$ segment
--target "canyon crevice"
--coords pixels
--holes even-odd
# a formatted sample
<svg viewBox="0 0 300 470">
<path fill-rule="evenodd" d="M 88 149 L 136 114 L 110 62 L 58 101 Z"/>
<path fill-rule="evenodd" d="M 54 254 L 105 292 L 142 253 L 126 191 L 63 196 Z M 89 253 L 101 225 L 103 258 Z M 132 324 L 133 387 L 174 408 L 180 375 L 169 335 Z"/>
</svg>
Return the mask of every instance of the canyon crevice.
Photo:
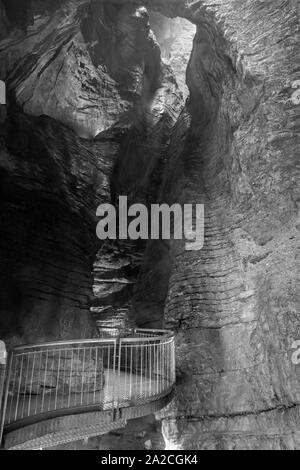
<svg viewBox="0 0 300 470">
<path fill-rule="evenodd" d="M 169 449 L 300 449 L 300 388 L 299 368 L 291 360 L 293 341 L 299 339 L 299 96 L 299 6 L 296 1 L 180 0 L 109 1 L 63 0 L 40 2 L 12 1 L 24 9 L 16 18 L 6 0 L 0 0 L 0 79 L 7 83 L 8 117 L 0 132 L 1 222 L 1 336 L 11 344 L 38 340 L 96 336 L 92 315 L 115 317 L 124 315 L 140 327 L 165 327 L 176 331 L 177 386 L 174 401 L 159 414 L 163 436 Z M 96 207 L 102 202 L 116 201 L 119 195 L 127 195 L 130 203 L 205 204 L 205 242 L 202 251 L 185 251 L 184 241 L 99 241 L 96 237 Z M 182 37 L 174 47 L 174 28 L 182 28 Z M 182 67 L 187 67 L 185 86 Z"/>
</svg>

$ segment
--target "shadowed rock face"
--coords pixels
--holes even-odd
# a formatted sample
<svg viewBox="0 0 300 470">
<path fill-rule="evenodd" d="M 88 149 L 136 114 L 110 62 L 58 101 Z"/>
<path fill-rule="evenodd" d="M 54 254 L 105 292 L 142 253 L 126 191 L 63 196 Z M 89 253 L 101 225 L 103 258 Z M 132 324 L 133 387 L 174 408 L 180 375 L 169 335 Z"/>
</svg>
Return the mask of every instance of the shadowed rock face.
<svg viewBox="0 0 300 470">
<path fill-rule="evenodd" d="M 144 246 L 123 247 L 116 244 L 102 246 L 96 235 L 96 209 L 99 204 L 117 198 L 118 193 L 127 194 L 132 201 L 154 199 L 158 190 L 164 151 L 168 137 L 183 104 L 172 71 L 160 62 L 160 51 L 150 31 L 146 10 L 128 5 L 118 9 L 102 2 L 58 2 L 42 9 L 41 4 L 35 1 L 22 4 L 34 22 L 21 24 L 13 15 L 14 9 L 6 11 L 1 3 L 2 18 L 7 23 L 7 35 L 0 43 L 1 77 L 7 84 L 9 116 L 0 134 L 1 196 L 1 254 L 2 260 L 0 301 L 2 314 L 0 322 L 1 334 L 10 344 L 14 343 L 93 336 L 96 332 L 89 314 L 89 306 L 128 310 L 131 301 L 129 288 L 136 275 Z M 95 134 L 94 122 L 100 125 L 95 139 L 83 139 L 82 135 Z M 95 265 L 94 300 L 92 290 L 94 261 Z M 80 36 L 80 49 L 74 45 Z M 114 256 L 120 265 L 115 267 Z"/>
<path fill-rule="evenodd" d="M 117 198 L 119 194 L 128 195 L 131 202 L 205 203 L 205 245 L 202 251 L 185 252 L 183 243 L 157 241 L 146 244 L 110 243 L 102 246 L 96 257 L 93 306 L 108 309 L 115 315 L 125 310 L 139 326 L 166 326 L 177 331 L 177 397 L 162 415 L 164 437 L 169 448 L 198 449 L 291 449 L 300 447 L 299 420 L 300 389 L 299 371 L 291 360 L 293 339 L 299 339 L 299 205 L 298 130 L 299 114 L 297 56 L 299 13 L 296 1 L 241 2 L 237 0 L 156 0 L 136 2 L 170 18 L 181 17 L 193 22 L 198 27 L 186 75 L 190 96 L 184 110 L 171 69 L 161 64 L 158 46 L 150 33 L 145 10 L 125 1 L 112 2 L 57 2 L 52 13 L 38 14 L 38 2 L 32 0 L 34 22 L 21 25 L 0 7 L 0 24 L 11 34 L 0 42 L 1 79 L 6 79 L 12 100 L 23 106 L 24 111 L 35 116 L 46 114 L 68 125 L 82 137 L 99 136 L 93 141 L 82 140 L 69 129 L 49 118 L 28 117 L 18 111 L 10 116 L 1 149 L 1 170 L 4 176 L 4 238 L 5 268 L 3 272 L 4 296 L 6 330 L 21 335 L 42 310 L 41 325 L 55 325 L 56 334 L 65 337 L 79 328 L 61 328 L 66 310 L 72 324 L 77 312 L 88 312 L 87 292 L 91 293 L 90 274 L 98 246 L 94 236 L 94 210 L 99 201 Z M 53 321 L 48 309 L 59 285 L 61 304 L 55 305 Z M 40 279 L 53 290 L 41 299 L 37 292 Z M 37 242 L 32 235 L 37 220 L 45 221 Z M 76 279 L 63 284 L 70 266 L 75 267 Z M 24 262 L 40 251 L 39 262 Z M 44 269 L 49 261 L 59 268 Z M 60 26 L 58 36 L 53 27 L 56 21 Z M 37 327 L 36 336 L 44 337 Z"/>
<path fill-rule="evenodd" d="M 188 98 L 189 92 L 186 82 L 186 71 L 193 46 L 193 41 L 196 31 L 196 26 L 188 20 L 181 18 L 168 18 L 160 14 L 161 13 L 150 11 L 150 21 L 151 27 L 159 44 L 161 49 L 162 59 L 172 67 L 179 87 L 183 94 L 184 99 Z"/>
<path fill-rule="evenodd" d="M 106 199 L 109 193 L 108 174 L 110 165 L 105 157 L 106 142 L 92 143 L 80 140 L 71 130 L 47 117 L 33 118 L 11 109 L 0 139 L 1 189 L 1 257 L 2 261 L 0 302 L 1 306 L 1 337 L 10 338 L 12 342 L 25 342 L 57 338 L 87 337 L 93 335 L 93 328 L 89 318 L 89 308 L 92 278 L 91 271 L 97 247 L 94 233 L 96 204 Z M 109 148 L 112 156 L 114 144 Z"/>
<path fill-rule="evenodd" d="M 154 2 L 162 13 L 173 15 L 179 14 L 191 18 L 198 26 L 188 70 L 188 82 L 191 98 L 173 133 L 163 193 L 165 198 L 205 204 L 205 246 L 201 252 L 185 252 L 180 243 L 172 244 L 173 264 L 165 310 L 165 324 L 177 331 L 177 355 L 178 377 L 177 399 L 170 408 L 163 426 L 167 442 L 186 449 L 223 448 L 227 449 L 246 448 L 299 448 L 300 436 L 298 428 L 300 395 L 299 371 L 291 360 L 293 338 L 299 338 L 299 259 L 299 180 L 297 127 L 299 108 L 292 98 L 296 84 L 296 45 L 299 39 L 296 2 L 243 2 L 227 1 L 216 4 L 210 1 L 176 2 Z"/>
<path fill-rule="evenodd" d="M 61 2 L 54 8 L 41 7 L 40 3 L 33 0 L 31 4 L 21 1 L 24 15 L 19 12 L 16 1 L 9 8 L 6 16 L 12 20 L 12 33 L 0 48 L 0 76 L 6 80 L 9 92 L 13 95 L 13 99 L 23 108 L 24 112 L 34 115 L 46 114 L 70 126 L 82 137 L 91 138 L 113 126 L 116 122 L 125 120 L 127 126 L 132 120 L 136 104 L 148 101 L 155 88 L 160 75 L 160 51 L 149 30 L 146 10 L 128 4 L 118 7 L 107 2 L 89 2 L 82 0 Z M 25 21 L 30 16 L 32 21 Z"/>
</svg>

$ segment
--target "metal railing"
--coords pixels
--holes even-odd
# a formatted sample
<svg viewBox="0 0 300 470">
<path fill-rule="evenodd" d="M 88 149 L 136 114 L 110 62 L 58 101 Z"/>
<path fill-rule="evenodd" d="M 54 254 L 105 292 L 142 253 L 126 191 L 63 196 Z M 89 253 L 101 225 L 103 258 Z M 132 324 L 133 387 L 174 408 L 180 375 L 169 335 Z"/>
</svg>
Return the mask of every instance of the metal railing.
<svg viewBox="0 0 300 470">
<path fill-rule="evenodd" d="M 143 404 L 157 399 L 170 393 L 175 383 L 175 363 L 174 336 L 172 332 L 163 330 L 142 330 L 136 329 L 127 332 L 120 337 L 116 337 L 48 343 L 16 347 L 9 353 L 7 367 L 2 407 L 2 427 L 25 424 L 28 420 L 33 422 L 53 417 L 85 411 L 89 411 L 94 408 L 98 410 L 113 410 L 112 416 L 119 417 L 121 408 Z"/>
</svg>

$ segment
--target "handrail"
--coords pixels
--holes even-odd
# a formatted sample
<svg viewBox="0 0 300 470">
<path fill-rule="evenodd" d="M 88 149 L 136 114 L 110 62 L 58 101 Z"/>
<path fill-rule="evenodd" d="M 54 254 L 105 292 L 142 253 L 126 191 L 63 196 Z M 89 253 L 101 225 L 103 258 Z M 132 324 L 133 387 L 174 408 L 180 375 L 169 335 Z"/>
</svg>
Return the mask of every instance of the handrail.
<svg viewBox="0 0 300 470">
<path fill-rule="evenodd" d="M 4 391 L 5 383 L 6 371 L 7 355 L 6 346 L 4 342 L 0 340 L 0 408 L 1 406 L 3 393 L 3 391 L 5 396 L 5 389 Z M 2 438 L 3 426 L 2 419 L 0 422 L 0 444 L 1 442 Z M 0 418 L 1 420 L 1 416 L 0 414 Z"/>
<path fill-rule="evenodd" d="M 100 343 L 98 342 L 105 343 L 114 342 L 118 340 L 118 337 L 110 337 L 108 338 L 104 337 L 100 337 L 102 338 L 84 339 L 66 340 L 51 342 L 44 342 L 32 344 L 26 344 L 15 346 L 11 351 L 15 351 L 40 347 L 48 347 L 64 345 L 81 344 Z M 148 334 L 155 333 L 155 335 L 147 338 L 151 340 L 156 339 L 161 339 L 161 335 L 166 336 L 173 337 L 174 333 L 170 330 L 158 329 L 141 329 L 137 328 L 132 330 L 133 334 L 139 333 Z M 136 340 L 138 341 L 142 338 L 138 337 L 131 337 L 130 336 L 131 340 Z M 128 337 L 122 337 L 122 340 L 128 339 Z M 129 333 L 131 330 L 124 330 Z M 146 335 L 143 339 L 147 339 Z"/>
<path fill-rule="evenodd" d="M 139 343 L 141 340 L 151 342 L 161 341 L 162 337 L 162 336 L 154 336 L 150 337 L 142 336 L 140 337 L 126 337 L 120 338 L 121 341 L 125 343 L 127 342 L 130 343 Z M 174 337 L 173 333 L 171 336 L 171 334 L 163 337 L 165 341 L 167 339 L 168 339 L 172 340 Z"/>
<path fill-rule="evenodd" d="M 122 408 L 142 405 L 168 395 L 173 388 L 175 381 L 175 362 L 174 333 L 168 330 L 155 330 L 131 329 L 122 332 L 118 337 L 83 339 L 42 343 L 31 345 L 17 346 L 10 351 L 7 370 L 2 411 L 2 423 L 4 427 L 23 425 L 34 420 L 41 421 L 51 414 L 58 416 L 63 416 L 71 413 L 76 409 L 84 412 L 94 410 L 110 410 L 115 420 L 119 416 Z"/>
<path fill-rule="evenodd" d="M 82 339 L 63 341 L 41 343 L 29 344 L 20 345 L 13 348 L 12 351 L 24 350 L 37 348 L 42 347 L 50 347 L 80 344 L 90 344 L 92 343 L 99 344 L 99 342 L 104 343 L 117 342 L 116 338 L 111 337 L 113 338 L 102 338 L 86 339 Z"/>
</svg>

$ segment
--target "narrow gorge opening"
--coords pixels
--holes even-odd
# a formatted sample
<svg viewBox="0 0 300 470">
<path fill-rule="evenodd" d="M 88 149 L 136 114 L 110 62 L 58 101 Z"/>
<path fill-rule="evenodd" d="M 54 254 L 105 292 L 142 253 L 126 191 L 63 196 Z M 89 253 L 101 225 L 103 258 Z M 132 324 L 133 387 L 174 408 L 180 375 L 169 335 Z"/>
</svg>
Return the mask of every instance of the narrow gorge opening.
<svg viewBox="0 0 300 470">
<path fill-rule="evenodd" d="M 149 417 L 145 433 L 144 422 L 117 433 L 101 439 L 102 448 L 126 445 L 157 448 L 194 449 L 299 448 L 299 374 L 289 352 L 300 330 L 297 253 L 299 242 L 298 139 L 299 97 L 299 78 L 297 66 L 298 6 L 294 1 L 215 2 L 211 0 L 73 0 L 0 0 L 0 80 L 6 84 L 7 103 L 0 103 L 1 254 L 0 335 L 9 348 L 19 344 L 96 337 L 95 319 L 102 321 L 102 326 L 135 325 L 148 328 L 165 328 L 176 331 L 177 386 L 174 401 L 157 418 Z M 119 195 L 127 195 L 129 203 L 205 204 L 205 244 L 201 251 L 186 252 L 183 240 L 109 240 L 100 243 L 95 234 L 98 204 L 117 201 Z"/>
<path fill-rule="evenodd" d="M 168 116 L 166 121 L 149 118 L 144 122 L 144 108 L 124 140 L 112 174 L 111 185 L 113 200 L 119 195 L 128 195 L 132 203 L 142 202 L 148 205 L 152 203 L 207 203 L 207 192 L 212 194 L 208 197 L 219 199 L 219 207 L 211 209 L 209 229 L 212 233 L 212 243 L 205 247 L 202 253 L 184 253 L 183 243 L 163 240 L 137 243 L 126 242 L 114 244 L 114 260 L 120 260 L 120 246 L 123 254 L 124 266 L 110 273 L 115 280 L 108 298 L 111 305 L 93 309 L 103 320 L 102 325 L 111 324 L 113 319 L 121 323 L 125 316 L 129 323 L 144 328 L 171 328 L 183 339 L 182 346 L 195 341 L 194 347 L 202 349 L 210 340 L 194 333 L 191 340 L 190 331 L 203 330 L 197 323 L 203 321 L 206 329 L 212 331 L 211 344 L 217 343 L 214 324 L 218 309 L 213 306 L 219 299 L 214 292 L 220 288 L 218 260 L 211 268 L 211 258 L 215 257 L 215 239 L 225 247 L 229 244 L 223 226 L 223 212 L 231 203 L 231 195 L 226 193 L 229 184 L 227 171 L 219 177 L 218 173 L 224 171 L 231 134 L 228 117 L 219 114 L 223 83 L 229 81 L 235 94 L 236 69 L 225 50 L 225 41 L 215 24 L 198 23 L 198 29 L 191 21 L 181 17 L 170 18 L 159 13 L 150 11 L 150 25 L 160 46 L 162 57 L 162 69 L 156 68 L 170 80 L 169 68 L 174 75 L 180 91 L 178 102 L 169 98 L 173 95 L 167 83 L 167 96 L 158 97 L 160 109 L 166 106 L 167 114 L 174 107 L 176 114 L 171 122 Z M 159 438 L 167 448 L 180 448 L 181 442 L 173 415 L 183 418 L 181 408 L 183 402 L 186 407 L 185 393 L 194 360 L 189 357 L 193 350 L 184 349 L 183 364 L 177 368 L 178 384 L 184 384 L 183 391 L 179 390 L 170 415 L 153 416 L 138 422 L 150 433 L 152 442 Z M 103 256 L 102 250 L 96 265 L 96 285 L 100 286 L 107 263 L 101 271 Z M 228 263 L 228 272 L 235 268 L 231 264 L 232 252 L 226 250 L 220 263 Z M 220 295 L 220 301 L 226 305 L 226 296 L 231 297 L 230 288 Z M 215 173 L 206 179 L 207 166 L 217 166 Z M 119 432 L 118 442 L 126 441 L 126 433 Z M 105 444 L 111 447 L 113 439 L 107 436 Z M 192 274 L 195 267 L 199 270 L 198 279 Z M 163 13 L 168 15 L 168 7 L 162 6 Z M 150 99 L 156 102 L 155 92 Z M 201 311 L 204 315 L 204 320 L 200 319 Z M 191 296 L 191 285 L 195 291 Z M 110 244 L 109 251 L 113 251 Z"/>
<path fill-rule="evenodd" d="M 183 95 L 184 102 L 188 98 L 189 92 L 186 82 L 186 72 L 193 46 L 193 42 L 196 32 L 196 26 L 186 19 L 177 17 L 175 18 L 169 18 L 157 12 L 149 10 L 150 27 L 154 34 L 160 46 L 162 60 L 168 64 L 172 69 L 175 75 L 178 86 Z"/>
<path fill-rule="evenodd" d="M 118 196 L 127 196 L 130 204 L 145 203 L 147 207 L 156 202 L 165 203 L 160 193 L 168 157 L 168 147 L 172 130 L 189 96 L 189 91 L 186 82 L 186 71 L 193 47 L 193 42 L 197 27 L 185 18 L 169 18 L 157 12 L 138 8 L 136 14 L 141 16 L 145 15 L 155 42 L 159 47 L 160 52 L 156 62 L 148 57 L 145 61 L 144 73 L 147 81 L 151 83 L 152 94 L 144 97 L 144 101 L 135 108 L 136 115 L 132 123 L 131 129 L 125 133 L 120 140 L 120 149 L 113 170 L 110 183 L 112 202 L 116 202 Z M 95 297 L 92 308 L 93 316 L 103 328 L 107 326 L 134 325 L 141 327 L 155 328 L 163 326 L 164 303 L 167 293 L 171 260 L 167 241 L 147 242 L 141 240 L 137 242 L 117 240 L 105 242 L 98 253 L 94 268 L 95 277 L 94 290 Z"/>
</svg>

